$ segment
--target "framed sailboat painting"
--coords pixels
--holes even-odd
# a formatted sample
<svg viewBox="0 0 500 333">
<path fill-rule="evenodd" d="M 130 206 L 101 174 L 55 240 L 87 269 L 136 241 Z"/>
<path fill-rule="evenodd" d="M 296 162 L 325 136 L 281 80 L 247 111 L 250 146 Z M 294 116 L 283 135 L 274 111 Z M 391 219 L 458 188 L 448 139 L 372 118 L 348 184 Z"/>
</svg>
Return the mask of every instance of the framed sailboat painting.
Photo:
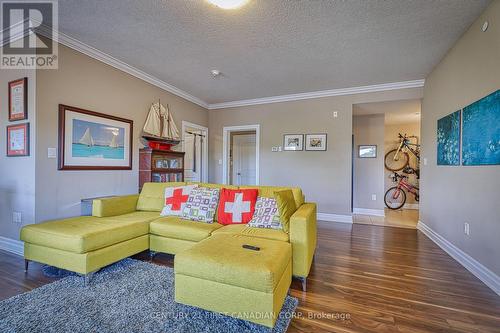
<svg viewBox="0 0 500 333">
<path fill-rule="evenodd" d="M 133 121 L 126 119 L 60 104 L 59 107 L 59 170 L 132 170 L 132 151 Z"/>
</svg>

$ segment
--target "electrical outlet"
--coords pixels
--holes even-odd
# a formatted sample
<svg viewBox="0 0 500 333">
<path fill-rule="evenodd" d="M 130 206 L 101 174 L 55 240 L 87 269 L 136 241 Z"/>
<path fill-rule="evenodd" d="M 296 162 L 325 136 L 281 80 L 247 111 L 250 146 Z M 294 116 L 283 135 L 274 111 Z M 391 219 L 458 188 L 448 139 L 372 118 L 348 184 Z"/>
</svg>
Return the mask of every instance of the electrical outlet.
<svg viewBox="0 0 500 333">
<path fill-rule="evenodd" d="M 428 162 L 427 158 L 423 158 L 423 162 L 424 166 L 427 166 Z"/>
<path fill-rule="evenodd" d="M 338 111 L 334 111 L 333 113 L 333 117 L 336 118 L 338 117 Z"/>
<path fill-rule="evenodd" d="M 468 236 L 470 236 L 470 224 L 466 222 L 464 224 L 464 234 Z"/>
<path fill-rule="evenodd" d="M 222 165 L 222 159 L 219 159 L 218 162 L 219 165 Z"/>
<path fill-rule="evenodd" d="M 376 195 L 377 194 L 372 194 L 371 196 L 371 200 L 374 201 L 376 201 L 377 200 Z"/>
<path fill-rule="evenodd" d="M 13 212 L 13 219 L 12 217 L 13 223 L 22 223 L 22 213 L 20 212 Z"/>
</svg>

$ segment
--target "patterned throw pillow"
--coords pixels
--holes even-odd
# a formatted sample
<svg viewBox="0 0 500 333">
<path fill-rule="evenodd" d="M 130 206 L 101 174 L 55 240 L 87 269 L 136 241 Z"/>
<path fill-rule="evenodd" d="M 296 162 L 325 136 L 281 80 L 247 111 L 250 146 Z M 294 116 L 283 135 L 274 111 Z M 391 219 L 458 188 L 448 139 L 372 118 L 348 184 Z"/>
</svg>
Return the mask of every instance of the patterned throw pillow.
<svg viewBox="0 0 500 333">
<path fill-rule="evenodd" d="M 219 189 L 217 188 L 197 187 L 192 190 L 182 212 L 182 217 L 194 221 L 198 221 L 208 223 L 213 223 L 216 210 L 219 198 Z"/>
<path fill-rule="evenodd" d="M 276 200 L 273 198 L 262 197 L 258 197 L 256 202 L 254 214 L 251 220 L 248 224 L 248 226 L 260 228 L 266 228 L 282 230 L 282 226 L 280 222 L 280 218 Z"/>
<path fill-rule="evenodd" d="M 165 187 L 165 205 L 160 215 L 163 216 L 181 216 L 184 207 L 188 201 L 189 195 L 194 188 L 198 187 L 198 185 L 186 185 L 188 186 L 170 187 Z"/>
</svg>

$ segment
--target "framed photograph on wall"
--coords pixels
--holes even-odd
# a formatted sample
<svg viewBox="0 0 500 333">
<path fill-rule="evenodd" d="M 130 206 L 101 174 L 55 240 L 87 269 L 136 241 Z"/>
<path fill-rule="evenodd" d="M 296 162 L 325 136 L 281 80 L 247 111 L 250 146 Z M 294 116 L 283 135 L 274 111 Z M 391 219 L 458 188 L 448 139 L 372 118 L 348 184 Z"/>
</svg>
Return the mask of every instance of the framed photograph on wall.
<svg viewBox="0 0 500 333">
<path fill-rule="evenodd" d="M 361 158 L 376 158 L 377 156 L 377 145 L 359 145 L 358 148 L 358 157 Z"/>
<path fill-rule="evenodd" d="M 284 140 L 283 149 L 286 151 L 302 151 L 303 149 L 303 140 L 304 136 L 301 134 L 285 134 L 284 136 Z"/>
<path fill-rule="evenodd" d="M 132 170 L 133 121 L 126 119 L 69 106 L 65 105 L 59 105 L 59 170 Z"/>
<path fill-rule="evenodd" d="M 24 124 L 19 124 L 7 126 L 7 157 L 22 156 L 29 156 L 30 152 L 29 151 L 29 123 L 22 123 Z"/>
<path fill-rule="evenodd" d="M 307 134 L 305 137 L 305 147 L 306 151 L 326 151 L 327 149 L 327 134 Z"/>
<path fill-rule="evenodd" d="M 24 120 L 28 118 L 27 104 L 28 103 L 27 94 L 27 89 L 28 81 L 27 77 L 25 77 L 8 83 L 8 115 L 9 121 L 15 121 Z"/>
</svg>

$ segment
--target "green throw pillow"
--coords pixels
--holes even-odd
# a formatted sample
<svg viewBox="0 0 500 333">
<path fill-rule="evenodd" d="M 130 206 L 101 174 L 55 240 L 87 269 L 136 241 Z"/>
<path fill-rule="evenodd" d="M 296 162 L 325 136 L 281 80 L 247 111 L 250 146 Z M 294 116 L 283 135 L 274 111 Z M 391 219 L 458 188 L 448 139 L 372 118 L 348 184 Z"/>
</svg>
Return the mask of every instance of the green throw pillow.
<svg viewBox="0 0 500 333">
<path fill-rule="evenodd" d="M 285 232 L 289 233 L 289 222 L 291 217 L 296 210 L 297 209 L 292 190 L 283 190 L 279 191 L 274 191 L 274 195 L 278 209 L 281 223 Z"/>
</svg>

